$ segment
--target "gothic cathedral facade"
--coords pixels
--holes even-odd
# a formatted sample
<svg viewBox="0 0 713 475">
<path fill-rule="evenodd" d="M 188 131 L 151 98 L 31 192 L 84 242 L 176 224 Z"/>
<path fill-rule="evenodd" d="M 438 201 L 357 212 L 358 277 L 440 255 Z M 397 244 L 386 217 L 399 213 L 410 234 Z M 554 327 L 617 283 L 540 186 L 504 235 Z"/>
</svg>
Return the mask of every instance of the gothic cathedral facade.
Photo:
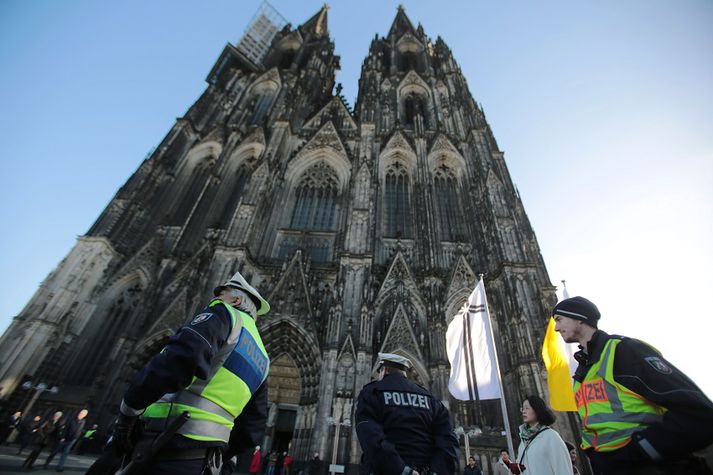
<svg viewBox="0 0 713 475">
<path fill-rule="evenodd" d="M 378 351 L 404 354 L 414 362 L 413 377 L 449 404 L 456 426 L 480 426 L 483 446 L 502 447 L 502 420 L 497 400 L 465 405 L 450 399 L 447 388 L 449 368 L 444 335 L 451 319 L 460 311 L 482 272 L 485 281 L 512 425 L 516 427 L 523 395 L 547 393 L 539 351 L 549 312 L 557 300 L 525 211 L 481 107 L 474 100 L 450 50 L 440 37 L 433 41 L 400 8 L 386 37 L 374 37 L 362 66 L 357 102 L 352 111 L 334 84 L 339 61 L 328 33 L 326 7 L 298 28 L 285 27 L 278 33 L 261 65 L 249 60 L 233 45 L 227 45 L 207 77 L 207 89 L 118 192 L 94 224 L 43 283 L 0 340 L 0 384 L 7 412 L 28 398 L 20 384 L 29 379 L 59 386 L 59 394 L 44 394 L 36 408 L 89 406 L 94 420 L 105 427 L 111 422 L 128 381 L 182 324 L 205 305 L 213 288 L 238 270 L 266 296 L 273 310 L 257 321 L 272 362 L 270 381 L 270 412 L 266 440 L 268 447 L 290 448 L 297 460 L 305 460 L 315 452 L 332 461 L 334 439 L 338 439 L 337 462 L 357 465 L 360 453 L 356 436 L 348 421 L 354 397 L 372 376 Z"/>
</svg>

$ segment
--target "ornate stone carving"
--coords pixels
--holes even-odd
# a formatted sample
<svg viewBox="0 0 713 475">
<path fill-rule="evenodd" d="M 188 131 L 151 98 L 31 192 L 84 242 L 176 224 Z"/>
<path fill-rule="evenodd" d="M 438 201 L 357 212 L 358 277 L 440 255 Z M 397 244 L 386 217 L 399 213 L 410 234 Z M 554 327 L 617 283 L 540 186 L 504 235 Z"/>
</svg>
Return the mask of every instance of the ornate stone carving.
<svg viewBox="0 0 713 475">
<path fill-rule="evenodd" d="M 416 87 L 421 89 L 425 92 L 431 91 L 428 85 L 421 77 L 416 71 L 410 70 L 401 81 L 398 88 L 399 91 L 407 89 L 407 86 Z"/>
<path fill-rule="evenodd" d="M 338 96 L 335 96 L 310 119 L 306 123 L 304 127 L 307 129 L 319 127 L 321 123 L 323 123 L 325 119 L 332 118 L 336 114 L 343 120 L 341 130 L 346 131 L 357 131 L 358 127 L 354 121 L 351 114 Z"/>
<path fill-rule="evenodd" d="M 431 147 L 430 154 L 433 154 L 437 152 L 444 152 L 450 154 L 459 154 L 458 150 L 455 147 L 450 141 L 449 139 L 442 134 L 439 134 Z"/>
<path fill-rule="evenodd" d="M 397 308 L 385 337 L 384 342 L 379 350 L 382 352 L 395 352 L 395 350 L 402 349 L 422 359 L 422 353 L 420 347 L 417 341 L 415 333 L 406 315 L 403 305 L 400 304 Z"/>
<path fill-rule="evenodd" d="M 393 150 L 399 150 L 408 152 L 414 154 L 413 149 L 400 131 L 396 131 L 387 143 L 383 150 L 382 154 L 386 154 Z"/>
<path fill-rule="evenodd" d="M 320 149 L 331 149 L 345 157 L 349 157 L 334 126 L 331 121 L 329 121 L 311 138 L 300 152 L 301 154 L 307 152 Z"/>
</svg>

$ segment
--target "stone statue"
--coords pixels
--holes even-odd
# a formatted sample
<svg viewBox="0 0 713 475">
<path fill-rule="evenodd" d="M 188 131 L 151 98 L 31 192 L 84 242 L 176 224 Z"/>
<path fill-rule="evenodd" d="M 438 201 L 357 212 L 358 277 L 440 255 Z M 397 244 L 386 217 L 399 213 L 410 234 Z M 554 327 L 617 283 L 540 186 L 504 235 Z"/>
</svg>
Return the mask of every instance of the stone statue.
<svg viewBox="0 0 713 475">
<path fill-rule="evenodd" d="M 270 406 L 268 414 L 268 417 L 266 426 L 269 427 L 274 427 L 276 420 L 278 409 L 277 404 L 273 402 Z"/>
</svg>

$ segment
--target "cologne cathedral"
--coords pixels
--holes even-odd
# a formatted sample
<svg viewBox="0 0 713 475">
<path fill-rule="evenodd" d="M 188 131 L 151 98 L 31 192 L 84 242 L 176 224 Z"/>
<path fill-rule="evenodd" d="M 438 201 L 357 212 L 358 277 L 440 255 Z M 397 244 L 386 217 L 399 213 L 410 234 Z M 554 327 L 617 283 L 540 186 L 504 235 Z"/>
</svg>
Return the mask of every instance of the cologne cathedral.
<svg viewBox="0 0 713 475">
<path fill-rule="evenodd" d="M 334 80 L 341 61 L 329 36 L 326 6 L 302 25 L 278 29 L 260 57 L 228 43 L 207 76 L 207 88 L 121 188 L 88 231 L 46 279 L 0 340 L 0 395 L 5 413 L 25 405 L 32 394 L 21 386 L 29 380 L 59 387 L 58 393 L 44 391 L 32 411 L 88 407 L 91 421 L 107 427 L 116 415 L 122 394 L 134 373 L 159 351 L 170 336 L 210 300 L 213 288 L 239 270 L 269 301 L 273 310 L 257 322 L 271 359 L 269 386 L 270 409 L 263 449 L 290 450 L 297 463 L 319 453 L 322 459 L 346 465 L 351 473 L 362 454 L 350 420 L 353 401 L 363 385 L 372 379 L 377 352 L 399 353 L 415 363 L 411 377 L 446 401 L 456 426 L 466 428 L 486 470 L 505 442 L 499 401 L 460 403 L 448 394 L 449 365 L 445 345 L 445 331 L 483 273 L 513 432 L 520 420 L 519 406 L 525 394 L 547 394 L 539 347 L 556 297 L 527 216 L 482 108 L 473 98 L 456 60 L 442 38 L 431 39 L 400 7 L 386 36 L 375 36 L 362 65 L 357 100 L 352 110 Z"/>
</svg>

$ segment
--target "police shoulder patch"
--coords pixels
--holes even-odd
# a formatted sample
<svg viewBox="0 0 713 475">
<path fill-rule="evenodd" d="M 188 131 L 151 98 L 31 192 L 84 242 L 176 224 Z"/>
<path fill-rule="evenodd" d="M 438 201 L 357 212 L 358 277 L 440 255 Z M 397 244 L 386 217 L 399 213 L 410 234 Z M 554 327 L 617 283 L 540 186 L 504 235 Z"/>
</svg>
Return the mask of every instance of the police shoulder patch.
<svg viewBox="0 0 713 475">
<path fill-rule="evenodd" d="M 203 313 L 198 315 L 191 321 L 190 325 L 195 325 L 203 322 L 211 318 L 214 314 L 212 313 Z"/>
<path fill-rule="evenodd" d="M 650 357 L 645 357 L 645 361 L 651 365 L 654 369 L 660 373 L 665 374 L 672 374 L 672 368 L 665 362 L 659 357 L 655 356 Z"/>
</svg>

